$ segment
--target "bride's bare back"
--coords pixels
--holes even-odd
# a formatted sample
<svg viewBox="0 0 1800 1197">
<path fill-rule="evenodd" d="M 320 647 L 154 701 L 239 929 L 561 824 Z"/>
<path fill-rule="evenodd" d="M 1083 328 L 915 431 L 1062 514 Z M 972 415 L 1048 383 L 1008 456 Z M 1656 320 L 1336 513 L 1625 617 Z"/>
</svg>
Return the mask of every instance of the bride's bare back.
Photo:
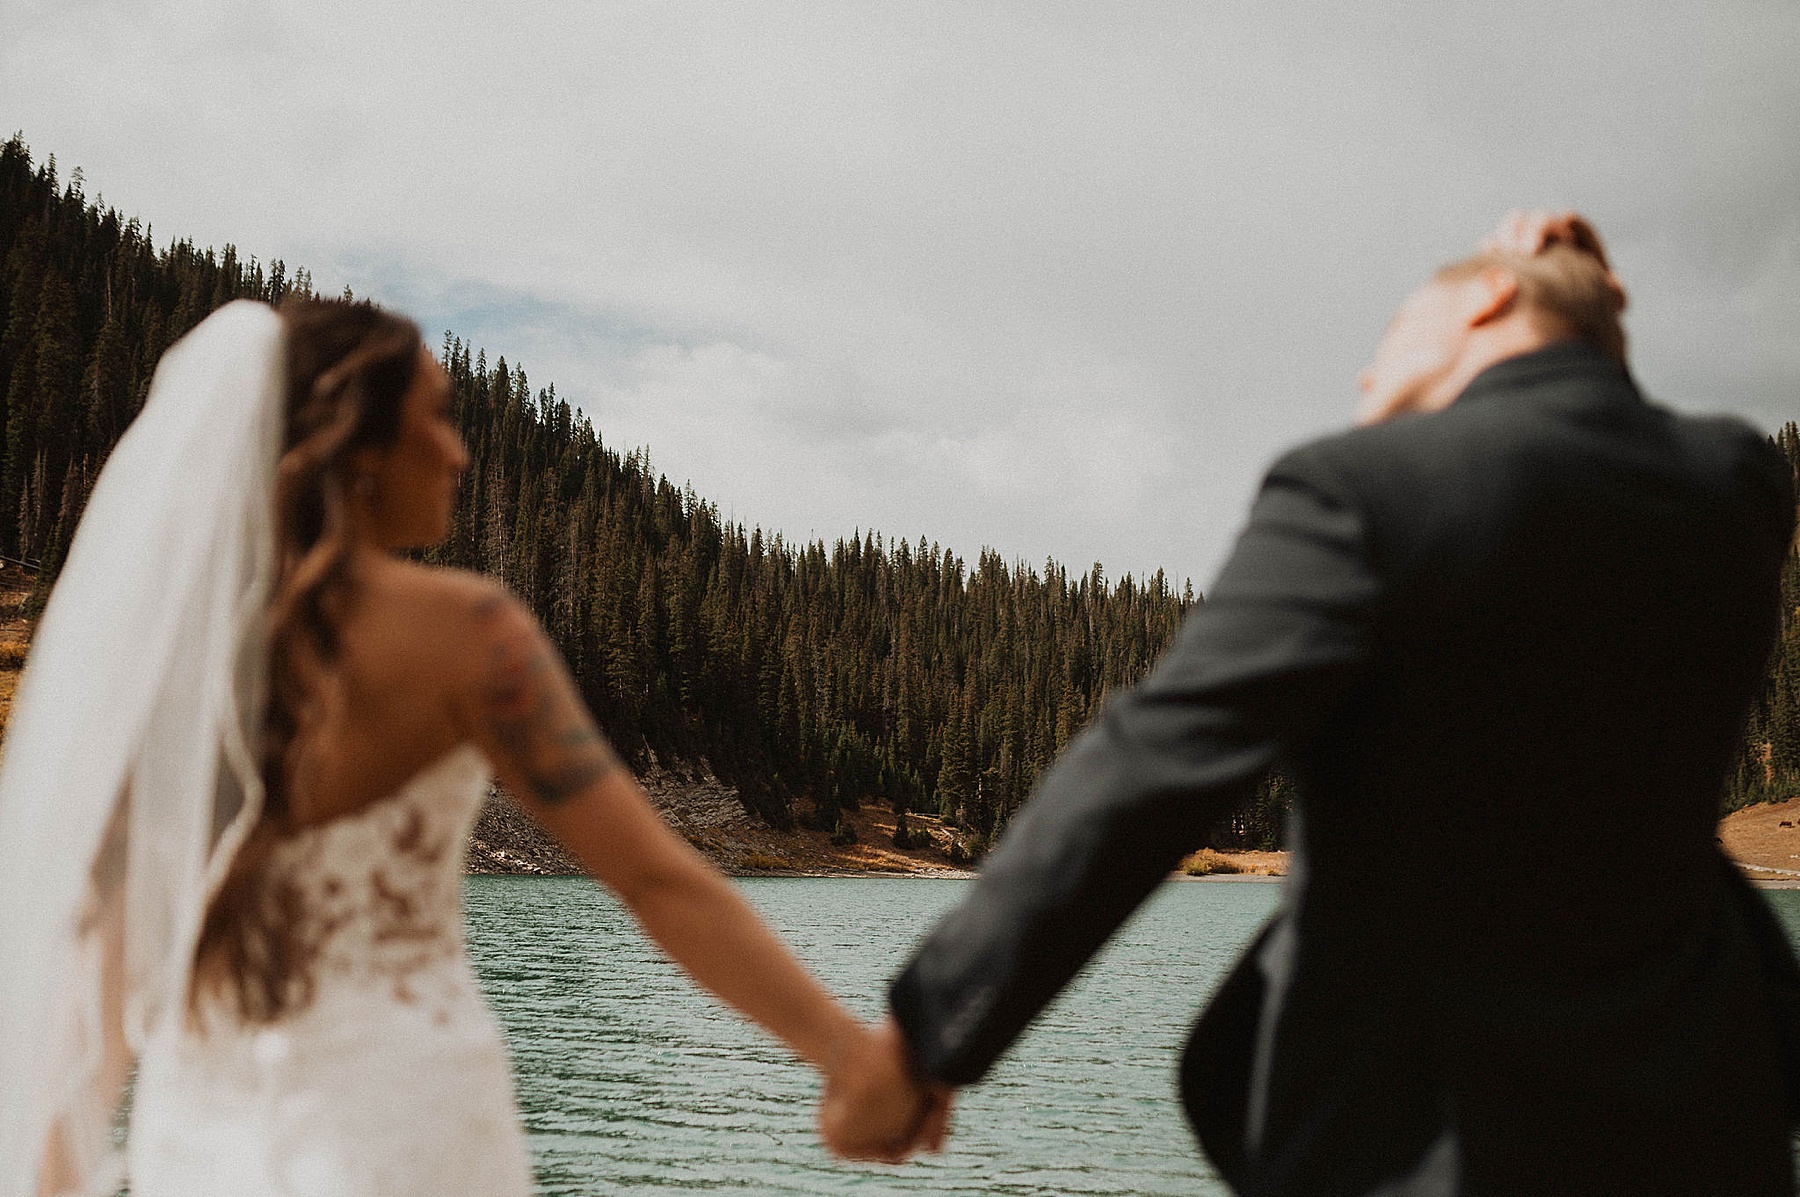
<svg viewBox="0 0 1800 1197">
<path fill-rule="evenodd" d="M 484 695 L 496 685 L 502 614 L 514 602 L 493 582 L 465 572 L 430 567 L 378 553 L 359 554 L 354 573 L 355 596 L 338 629 L 340 644 L 334 663 L 316 679 L 319 720 L 297 744 L 287 790 L 295 824 L 312 825 L 350 814 L 386 795 L 454 749 L 471 741 L 498 751 L 482 728 Z M 491 752 L 496 768 L 511 765 Z"/>
<path fill-rule="evenodd" d="M 356 560 L 354 601 L 340 625 L 337 657 L 317 682 L 320 718 L 299 744 L 288 794 L 296 825 L 312 825 L 355 813 L 463 744 L 474 744 L 490 760 L 512 792 L 539 808 L 558 806 L 622 768 L 595 724 L 555 649 L 524 606 L 491 580 L 463 571 L 435 568 L 370 551 Z"/>
</svg>

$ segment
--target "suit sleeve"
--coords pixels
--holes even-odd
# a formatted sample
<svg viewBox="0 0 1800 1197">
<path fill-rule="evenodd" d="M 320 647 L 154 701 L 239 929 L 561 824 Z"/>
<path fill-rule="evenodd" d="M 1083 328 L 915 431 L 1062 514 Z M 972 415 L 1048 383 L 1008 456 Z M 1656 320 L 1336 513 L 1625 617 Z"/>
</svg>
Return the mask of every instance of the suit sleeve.
<svg viewBox="0 0 1800 1197">
<path fill-rule="evenodd" d="M 1271 470 L 1213 594 L 1186 620 L 1174 644 L 1141 685 L 1112 699 L 1055 763 L 985 865 L 969 896 L 935 926 L 890 988 L 890 1005 L 924 1073 L 952 1085 L 975 1082 L 1221 816 L 1250 792 L 1284 746 L 1302 739 L 1335 711 L 1369 660 L 1372 618 L 1380 596 L 1361 520 L 1315 447 L 1288 455 Z"/>
</svg>

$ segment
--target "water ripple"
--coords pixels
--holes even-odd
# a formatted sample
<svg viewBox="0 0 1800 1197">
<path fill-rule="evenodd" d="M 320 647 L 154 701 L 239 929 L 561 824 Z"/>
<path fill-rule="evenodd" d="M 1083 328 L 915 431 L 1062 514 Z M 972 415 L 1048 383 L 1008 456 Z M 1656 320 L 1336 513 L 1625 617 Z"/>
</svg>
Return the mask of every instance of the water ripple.
<svg viewBox="0 0 1800 1197">
<path fill-rule="evenodd" d="M 817 1086 L 810 1071 L 693 987 L 644 937 L 616 901 L 583 879 L 475 877 L 469 879 L 469 937 L 476 968 L 508 1035 L 541 1193 L 549 1197 L 649 1188 L 731 1194 L 998 1194 L 1004 1197 L 1226 1194 L 1226 1190 L 1200 1156 L 1179 1111 L 1174 1072 L 1177 1051 L 1196 1012 L 1280 896 L 1272 884 L 1194 883 L 1166 885 L 980 1086 L 963 1093 L 949 1152 L 896 1168 L 837 1164 L 818 1146 L 811 1127 Z M 817 973 L 864 1016 L 879 1016 L 886 981 L 933 918 L 961 896 L 967 883 L 945 879 L 749 879 L 740 887 Z M 1796 941 L 1800 943 L 1800 889 L 1766 894 Z"/>
<path fill-rule="evenodd" d="M 981 1085 L 963 1094 L 948 1153 L 895 1168 L 838 1164 L 818 1146 L 812 1129 L 817 1088 L 812 1072 L 698 991 L 644 938 L 616 901 L 579 879 L 469 878 L 469 937 L 478 972 L 508 1035 L 539 1184 L 546 1197 L 647 1188 L 766 1194 L 1191 1194 L 1226 1193 L 1196 1150 L 1174 1094 L 1176 1052 L 1197 1009 L 1279 898 L 1277 886 L 1250 884 L 1167 885 Z M 962 880 L 840 879 L 749 879 L 741 888 L 818 974 L 866 1017 L 880 1015 L 886 981 L 926 927 L 965 891 Z"/>
</svg>

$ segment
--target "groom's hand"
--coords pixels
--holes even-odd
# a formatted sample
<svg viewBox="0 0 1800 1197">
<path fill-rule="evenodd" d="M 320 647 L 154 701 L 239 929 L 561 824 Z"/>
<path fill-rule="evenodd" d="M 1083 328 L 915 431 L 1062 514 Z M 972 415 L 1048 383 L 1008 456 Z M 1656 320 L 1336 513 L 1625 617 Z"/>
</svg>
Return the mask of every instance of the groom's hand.
<svg viewBox="0 0 1800 1197">
<path fill-rule="evenodd" d="M 898 1025 L 890 1018 L 878 1028 L 859 1033 L 827 1076 L 819 1116 L 820 1134 L 830 1151 L 844 1158 L 898 1163 L 921 1148 L 940 1151 L 948 1132 L 953 1089 L 918 1076 L 911 1063 L 910 1054 Z"/>
</svg>

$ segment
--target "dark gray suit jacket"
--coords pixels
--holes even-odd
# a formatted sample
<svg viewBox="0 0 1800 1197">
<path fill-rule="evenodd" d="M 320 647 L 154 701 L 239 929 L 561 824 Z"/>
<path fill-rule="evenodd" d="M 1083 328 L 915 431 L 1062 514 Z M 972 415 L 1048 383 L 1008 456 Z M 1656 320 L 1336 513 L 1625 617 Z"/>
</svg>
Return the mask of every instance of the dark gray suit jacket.
<svg viewBox="0 0 1800 1197">
<path fill-rule="evenodd" d="M 987 863 L 968 898 L 940 922 L 893 985 L 890 1002 L 925 1073 L 955 1084 L 975 1081 L 1205 832 L 1278 760 L 1298 781 L 1297 867 L 1278 916 L 1215 997 L 1190 1043 L 1181 1077 L 1184 1102 L 1215 1165 L 1245 1195 L 1391 1193 L 1419 1171 L 1459 1193 L 1791 1193 L 1790 1126 L 1800 1108 L 1800 974 L 1773 914 L 1721 856 L 1714 837 L 1722 775 L 1778 627 L 1777 574 L 1792 542 L 1795 498 L 1786 460 L 1753 430 L 1733 420 L 1684 418 L 1643 402 L 1624 367 L 1584 345 L 1558 344 L 1487 369 L 1446 412 L 1334 436 L 1289 453 L 1270 472 L 1230 562 L 1147 681 L 1113 699 L 1056 764 Z"/>
</svg>

